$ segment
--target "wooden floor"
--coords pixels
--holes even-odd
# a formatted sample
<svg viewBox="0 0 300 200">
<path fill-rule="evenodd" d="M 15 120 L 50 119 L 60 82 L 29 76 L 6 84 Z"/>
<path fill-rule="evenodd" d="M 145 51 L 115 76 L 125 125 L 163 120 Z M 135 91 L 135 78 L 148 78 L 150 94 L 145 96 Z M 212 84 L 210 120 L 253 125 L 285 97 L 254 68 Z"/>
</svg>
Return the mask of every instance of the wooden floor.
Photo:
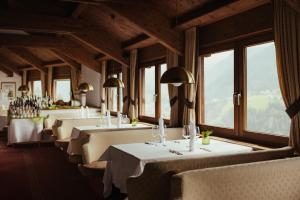
<svg viewBox="0 0 300 200">
<path fill-rule="evenodd" d="M 0 199 L 7 200 L 58 200 L 92 200 L 101 199 L 97 193 L 91 189 L 88 182 L 80 173 L 77 168 L 77 166 L 68 162 L 63 153 L 52 145 L 42 145 L 40 148 L 36 145 L 30 145 L 14 147 L 7 147 L 5 141 L 2 136 L 0 139 Z"/>
</svg>

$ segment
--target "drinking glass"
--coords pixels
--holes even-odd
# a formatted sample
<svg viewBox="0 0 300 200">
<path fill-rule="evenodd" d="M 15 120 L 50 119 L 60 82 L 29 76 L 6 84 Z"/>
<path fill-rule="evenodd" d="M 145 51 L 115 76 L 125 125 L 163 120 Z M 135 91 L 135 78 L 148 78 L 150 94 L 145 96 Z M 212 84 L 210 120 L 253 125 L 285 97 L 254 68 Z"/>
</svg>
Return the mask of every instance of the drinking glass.
<svg viewBox="0 0 300 200">
<path fill-rule="evenodd" d="M 191 132 L 190 127 L 190 125 L 184 125 L 183 128 L 182 135 L 184 139 L 189 139 L 190 135 L 190 130 Z"/>
<path fill-rule="evenodd" d="M 152 136 L 154 139 L 154 141 L 158 141 L 157 140 L 159 136 L 159 126 L 157 125 L 153 125 L 152 128 Z"/>
<path fill-rule="evenodd" d="M 196 137 L 199 138 L 200 136 L 200 127 L 198 126 L 196 126 Z"/>
</svg>

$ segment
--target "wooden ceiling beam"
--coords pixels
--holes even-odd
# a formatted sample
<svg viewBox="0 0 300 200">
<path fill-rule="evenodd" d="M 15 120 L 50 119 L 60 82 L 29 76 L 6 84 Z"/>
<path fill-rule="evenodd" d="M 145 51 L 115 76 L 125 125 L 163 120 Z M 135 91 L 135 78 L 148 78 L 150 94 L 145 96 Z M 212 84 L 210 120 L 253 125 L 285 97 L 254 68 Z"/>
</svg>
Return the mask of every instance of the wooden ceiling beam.
<svg viewBox="0 0 300 200">
<path fill-rule="evenodd" d="M 196 26 L 201 26 L 213 23 L 220 20 L 246 11 L 259 6 L 271 2 L 268 0 L 246 0 L 248 1 L 242 0 L 224 0 L 220 1 L 214 1 L 198 8 L 182 15 L 176 18 L 178 19 L 173 19 L 173 27 L 181 29 L 187 29 Z"/>
<path fill-rule="evenodd" d="M 79 63 L 88 67 L 97 72 L 100 72 L 100 62 L 96 60 L 95 59 L 94 55 L 93 55 L 87 51 L 82 49 L 60 48 L 62 49 L 57 49 L 59 52 L 65 55 Z"/>
<path fill-rule="evenodd" d="M 122 16 L 128 20 L 146 34 L 154 38 L 158 39 L 159 43 L 160 43 L 167 48 L 179 54 L 182 54 L 184 50 L 184 36 L 182 31 L 174 29 L 170 27 L 171 22 L 167 16 L 157 10 L 153 4 L 148 2 L 137 2 L 134 4 L 121 4 L 105 3 L 105 2 L 101 5 L 109 10 L 117 16 Z M 126 2 L 128 0 L 122 0 Z"/>
<path fill-rule="evenodd" d="M 13 77 L 13 71 L 12 71 L 7 68 L 0 65 L 0 71 L 1 71 L 7 75 L 9 77 Z"/>
<path fill-rule="evenodd" d="M 48 73 L 47 72 L 47 71 L 43 66 L 43 61 L 41 60 L 29 51 L 26 49 L 12 47 L 7 49 L 11 50 L 10 51 L 22 59 L 26 62 L 31 65 L 38 70 L 42 72 Z"/>
<path fill-rule="evenodd" d="M 75 33 L 85 33 L 90 31 L 93 32 L 99 32 L 100 30 L 96 27 L 91 25 L 85 21 L 77 19 L 49 16 L 34 15 L 15 13 L 0 11 L 0 29 L 19 30 L 34 32 L 58 33 L 62 34 Z"/>
<path fill-rule="evenodd" d="M 77 62 L 69 57 L 63 54 L 56 50 L 52 50 L 53 53 L 60 59 L 66 63 L 71 67 L 77 70 L 80 70 L 81 68 L 81 64 Z"/>
<path fill-rule="evenodd" d="M 158 43 L 158 40 L 155 38 L 149 37 L 149 36 L 145 34 L 142 34 L 130 40 L 126 41 L 122 43 L 122 48 L 125 50 L 129 51 L 133 49 L 143 48 Z"/>
<path fill-rule="evenodd" d="M 129 61 L 123 57 L 123 51 L 121 47 L 121 44 L 114 38 L 110 34 L 103 30 L 103 31 L 97 33 L 77 34 L 72 34 L 73 37 L 88 46 L 111 58 L 125 66 L 129 66 Z"/>
<path fill-rule="evenodd" d="M 0 34 L 0 46 L 11 47 L 22 47 L 43 48 L 66 48 L 64 47 L 71 48 L 78 48 L 79 45 L 78 45 L 71 41 L 65 38 L 59 37 L 42 36 L 28 35 L 7 34 Z"/>
<path fill-rule="evenodd" d="M 17 74 L 20 75 L 19 70 L 16 64 L 12 62 L 8 59 L 5 57 L 1 55 L 0 56 L 0 65 L 11 71 L 12 71 Z"/>
<path fill-rule="evenodd" d="M 44 67 L 56 67 L 65 66 L 68 64 L 64 62 L 63 62 L 60 60 L 55 60 L 51 61 L 45 62 L 43 64 Z"/>
</svg>

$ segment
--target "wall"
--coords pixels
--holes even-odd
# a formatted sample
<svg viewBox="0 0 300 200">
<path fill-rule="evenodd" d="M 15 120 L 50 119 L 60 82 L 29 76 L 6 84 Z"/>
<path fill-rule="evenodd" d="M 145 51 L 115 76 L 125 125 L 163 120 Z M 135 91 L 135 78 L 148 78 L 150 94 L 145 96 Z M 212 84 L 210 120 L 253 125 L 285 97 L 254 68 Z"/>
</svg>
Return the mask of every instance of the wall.
<svg viewBox="0 0 300 200">
<path fill-rule="evenodd" d="M 0 86 L 2 82 L 16 82 L 16 92 L 17 96 L 21 96 L 21 93 L 17 91 L 19 89 L 17 88 L 21 86 L 21 80 L 22 80 L 21 76 L 18 75 L 14 73 L 13 76 L 14 77 L 7 77 L 7 75 L 1 71 L 0 72 Z"/>
<path fill-rule="evenodd" d="M 82 66 L 82 82 L 86 82 L 92 84 L 95 90 L 88 93 L 87 94 L 87 105 L 89 106 L 93 106 L 100 107 L 101 103 L 100 90 L 100 83 L 101 77 L 100 73 L 96 72 L 85 66 Z"/>
</svg>

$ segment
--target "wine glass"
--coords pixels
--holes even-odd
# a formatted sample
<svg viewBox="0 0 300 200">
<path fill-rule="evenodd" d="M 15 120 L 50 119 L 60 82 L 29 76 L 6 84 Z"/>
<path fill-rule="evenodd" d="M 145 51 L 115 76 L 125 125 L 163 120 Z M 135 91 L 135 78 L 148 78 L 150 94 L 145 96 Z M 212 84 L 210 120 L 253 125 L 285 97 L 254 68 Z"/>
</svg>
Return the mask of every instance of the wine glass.
<svg viewBox="0 0 300 200">
<path fill-rule="evenodd" d="M 196 137 L 199 138 L 200 136 L 200 127 L 198 126 L 196 126 Z"/>
<path fill-rule="evenodd" d="M 183 126 L 182 135 L 184 139 L 189 139 L 190 135 L 190 125 L 185 125 Z"/>
</svg>

